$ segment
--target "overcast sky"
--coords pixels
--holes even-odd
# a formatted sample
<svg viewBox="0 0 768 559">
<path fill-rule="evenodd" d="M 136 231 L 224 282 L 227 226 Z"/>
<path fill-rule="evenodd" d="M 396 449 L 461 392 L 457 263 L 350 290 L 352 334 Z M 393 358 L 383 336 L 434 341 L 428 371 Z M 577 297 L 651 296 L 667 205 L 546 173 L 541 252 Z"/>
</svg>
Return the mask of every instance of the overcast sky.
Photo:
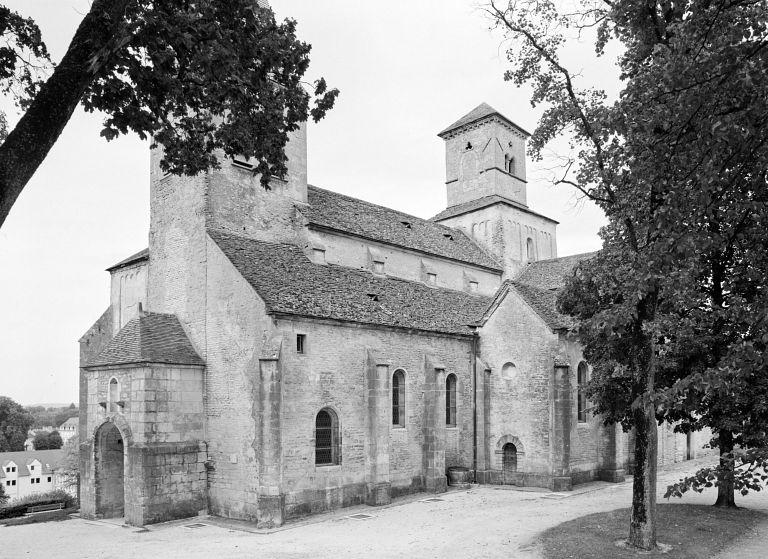
<svg viewBox="0 0 768 559">
<path fill-rule="evenodd" d="M 502 81 L 507 64 L 502 35 L 489 30 L 490 23 L 474 0 L 394 0 L 386 3 L 351 0 L 271 0 L 278 17 L 296 18 L 300 37 L 313 45 L 308 79 L 324 76 L 330 85 L 342 90 L 336 106 L 319 125 L 309 124 L 309 183 L 427 218 L 445 208 L 444 147 L 436 133 L 484 101 L 530 132 L 535 128 L 538 113 L 529 105 L 530 91 Z M 54 148 L 21 195 L 0 232 L 0 393 L 24 404 L 78 402 L 78 339 L 108 306 L 109 275 L 103 269 L 148 246 L 149 146 L 132 136 L 108 143 L 99 136 L 101 117 L 78 109 Z M 548 186 L 545 171 L 529 162 L 528 204 L 535 210 L 558 220 L 558 251 L 560 256 L 599 249 L 597 231 L 604 218 L 591 204 L 579 202 L 569 188 Z M 6 6 L 38 21 L 54 60 L 60 59 L 90 3 L 85 0 L 6 0 Z M 583 71 L 583 80 L 611 89 L 615 73 L 610 60 L 592 65 L 589 45 L 573 45 L 568 62 Z M 13 123 L 18 117 L 10 103 L 0 103 Z"/>
</svg>

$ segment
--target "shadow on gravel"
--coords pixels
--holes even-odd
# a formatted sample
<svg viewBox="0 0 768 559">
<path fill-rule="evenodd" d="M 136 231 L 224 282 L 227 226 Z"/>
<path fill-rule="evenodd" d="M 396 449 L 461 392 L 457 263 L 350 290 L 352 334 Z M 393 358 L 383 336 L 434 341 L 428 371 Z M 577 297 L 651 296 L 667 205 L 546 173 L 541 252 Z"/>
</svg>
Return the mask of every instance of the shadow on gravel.
<svg viewBox="0 0 768 559">
<path fill-rule="evenodd" d="M 668 551 L 639 552 L 621 547 L 616 544 L 626 540 L 629 528 L 629 508 L 583 516 L 546 530 L 539 539 L 543 556 L 547 559 L 617 559 L 630 558 L 707 559 L 722 551 L 734 540 L 758 524 L 768 519 L 763 513 L 746 509 L 722 509 L 704 505 L 670 504 L 659 504 L 658 508 L 657 541 L 670 547 Z"/>
</svg>

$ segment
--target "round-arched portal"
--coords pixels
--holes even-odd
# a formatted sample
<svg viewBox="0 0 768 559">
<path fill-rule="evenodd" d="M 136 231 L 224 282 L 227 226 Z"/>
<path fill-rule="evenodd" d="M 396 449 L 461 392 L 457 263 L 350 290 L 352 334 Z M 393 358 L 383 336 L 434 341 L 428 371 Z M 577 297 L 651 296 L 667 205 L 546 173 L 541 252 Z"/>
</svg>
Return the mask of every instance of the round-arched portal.
<svg viewBox="0 0 768 559">
<path fill-rule="evenodd" d="M 124 516 L 124 481 L 125 451 L 123 438 L 118 428 L 111 421 L 99 428 L 95 438 L 95 474 L 96 496 L 96 514 L 102 518 L 118 518 Z"/>
</svg>

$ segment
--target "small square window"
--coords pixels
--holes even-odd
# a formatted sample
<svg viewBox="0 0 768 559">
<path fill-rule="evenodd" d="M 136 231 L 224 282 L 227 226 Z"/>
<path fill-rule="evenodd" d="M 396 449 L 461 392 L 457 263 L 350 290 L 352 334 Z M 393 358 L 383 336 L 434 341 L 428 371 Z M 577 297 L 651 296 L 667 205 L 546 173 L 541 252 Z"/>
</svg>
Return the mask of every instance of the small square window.
<svg viewBox="0 0 768 559">
<path fill-rule="evenodd" d="M 474 281 L 470 281 L 469 284 L 469 288 L 470 292 L 477 292 L 478 288 L 478 282 Z"/>
<path fill-rule="evenodd" d="M 30 470 L 34 470 L 35 469 L 34 465 L 31 465 L 30 468 Z"/>
<path fill-rule="evenodd" d="M 11 483 L 12 486 L 15 486 L 16 484 L 16 480 L 12 480 Z"/>
<path fill-rule="evenodd" d="M 10 486 L 11 485 L 11 481 L 9 480 L 6 481 L 6 486 Z"/>
<path fill-rule="evenodd" d="M 302 354 L 306 353 L 306 335 L 302 334 L 297 334 L 296 339 L 296 349 L 297 353 Z"/>
<path fill-rule="evenodd" d="M 384 269 L 385 263 L 381 261 L 374 261 L 373 264 L 373 268 L 375 273 L 379 274 L 383 274 L 384 273 Z"/>
<path fill-rule="evenodd" d="M 52 479 L 52 477 L 50 476 L 47 477 L 47 482 L 50 483 L 51 483 Z"/>
<path fill-rule="evenodd" d="M 35 483 L 35 479 L 33 478 L 30 479 L 30 484 L 34 484 Z"/>
<path fill-rule="evenodd" d="M 427 282 L 430 284 L 435 285 L 437 282 L 437 274 L 435 273 L 428 273 L 426 274 L 427 278 Z"/>
<path fill-rule="evenodd" d="M 313 249 L 313 256 L 314 262 L 320 264 L 325 264 L 326 262 L 326 258 L 325 251 L 326 250 L 314 248 L 316 249 Z"/>
</svg>

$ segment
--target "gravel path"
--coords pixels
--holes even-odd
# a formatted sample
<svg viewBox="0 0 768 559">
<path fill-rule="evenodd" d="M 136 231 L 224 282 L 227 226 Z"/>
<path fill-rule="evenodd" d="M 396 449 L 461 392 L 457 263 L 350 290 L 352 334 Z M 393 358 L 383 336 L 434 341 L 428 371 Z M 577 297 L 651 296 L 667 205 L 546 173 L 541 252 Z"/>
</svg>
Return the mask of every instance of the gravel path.
<svg viewBox="0 0 768 559">
<path fill-rule="evenodd" d="M 22 557 L 67 559 L 104 558 L 154 558 L 171 559 L 260 557 L 272 559 L 390 557 L 447 558 L 539 558 L 535 543 L 542 530 L 579 516 L 629 506 L 631 482 L 621 484 L 595 483 L 579 486 L 564 499 L 545 490 L 484 486 L 439 495 L 440 502 L 422 502 L 430 496 L 422 494 L 399 500 L 388 508 L 357 507 L 322 515 L 269 532 L 256 531 L 249 525 L 205 517 L 150 526 L 148 530 L 124 527 L 116 523 L 87 521 L 78 519 L 55 523 L 0 528 L 0 555 L 18 559 Z M 740 541 L 738 548 L 721 555 L 719 559 L 762 557 L 768 556 L 768 525 L 766 521 L 766 526 Z M 659 488 L 695 469 L 702 461 L 693 461 L 659 472 Z M 738 500 L 740 505 L 768 512 L 768 495 L 759 494 Z M 684 497 L 683 502 L 709 504 L 714 501 L 714 493 Z M 357 513 L 373 515 L 368 520 L 355 520 L 347 517 Z M 201 528 L 187 528 L 192 523 L 203 523 Z"/>
</svg>

